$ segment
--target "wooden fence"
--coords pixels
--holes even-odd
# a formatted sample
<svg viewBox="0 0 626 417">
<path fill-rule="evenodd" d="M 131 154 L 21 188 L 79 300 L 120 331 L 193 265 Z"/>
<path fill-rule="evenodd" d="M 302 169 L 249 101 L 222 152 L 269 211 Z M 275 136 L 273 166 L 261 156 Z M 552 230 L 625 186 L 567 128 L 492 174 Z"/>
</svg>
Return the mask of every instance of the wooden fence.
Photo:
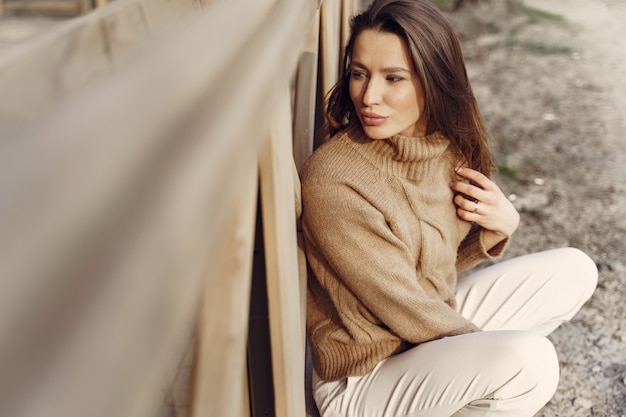
<svg viewBox="0 0 626 417">
<path fill-rule="evenodd" d="M 283 417 L 305 416 L 304 321 L 305 261 L 298 243 L 299 183 L 296 169 L 312 151 L 321 98 L 336 79 L 347 17 L 358 8 L 354 0 L 209 0 L 118 0 L 60 26 L 49 33 L 2 51 L 0 66 L 0 415 L 62 417 L 242 416 L 251 415 L 247 366 L 246 351 L 257 204 L 260 200 L 269 321 L 275 415 Z"/>
</svg>

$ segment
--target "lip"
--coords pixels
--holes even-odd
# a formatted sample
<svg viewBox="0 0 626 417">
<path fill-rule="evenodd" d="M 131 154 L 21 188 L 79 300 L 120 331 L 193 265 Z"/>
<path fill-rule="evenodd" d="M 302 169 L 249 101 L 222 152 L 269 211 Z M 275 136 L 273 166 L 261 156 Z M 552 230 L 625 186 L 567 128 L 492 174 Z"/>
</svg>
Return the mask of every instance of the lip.
<svg viewBox="0 0 626 417">
<path fill-rule="evenodd" d="M 369 126 L 377 126 L 383 123 L 387 120 L 387 117 L 379 115 L 375 113 L 365 112 L 361 112 L 360 114 L 362 123 Z"/>
</svg>

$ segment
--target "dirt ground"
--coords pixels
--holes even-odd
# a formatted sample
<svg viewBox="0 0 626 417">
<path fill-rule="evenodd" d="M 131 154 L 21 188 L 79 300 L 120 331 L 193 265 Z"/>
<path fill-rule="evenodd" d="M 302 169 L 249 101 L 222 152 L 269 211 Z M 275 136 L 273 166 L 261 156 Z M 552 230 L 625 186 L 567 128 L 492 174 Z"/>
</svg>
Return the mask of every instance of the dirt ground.
<svg viewBox="0 0 626 417">
<path fill-rule="evenodd" d="M 626 3 L 622 0 L 524 0 L 481 0 L 448 15 L 461 36 L 473 86 L 485 117 L 493 132 L 499 172 L 495 179 L 522 214 L 522 222 L 506 256 L 511 257 L 554 247 L 573 246 L 586 251 L 596 262 L 600 271 L 598 290 L 572 321 L 562 326 L 550 336 L 558 349 L 562 375 L 557 395 L 537 416 L 549 417 L 626 416 L 626 278 L 624 237 L 626 233 L 626 117 Z"/>
</svg>

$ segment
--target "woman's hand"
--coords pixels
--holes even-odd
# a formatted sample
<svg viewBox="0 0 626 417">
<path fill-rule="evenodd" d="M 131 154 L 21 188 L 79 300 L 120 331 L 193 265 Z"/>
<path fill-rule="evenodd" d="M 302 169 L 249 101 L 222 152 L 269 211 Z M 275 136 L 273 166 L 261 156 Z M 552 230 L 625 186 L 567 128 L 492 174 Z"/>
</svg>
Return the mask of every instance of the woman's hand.
<svg viewBox="0 0 626 417">
<path fill-rule="evenodd" d="M 455 170 L 456 174 L 471 181 L 471 183 L 458 180 L 451 183 L 450 187 L 456 192 L 453 201 L 457 208 L 457 215 L 464 220 L 478 224 L 483 228 L 483 243 L 488 251 L 499 242 L 512 235 L 519 225 L 519 213 L 494 182 L 481 173 L 470 168 L 460 167 Z"/>
</svg>

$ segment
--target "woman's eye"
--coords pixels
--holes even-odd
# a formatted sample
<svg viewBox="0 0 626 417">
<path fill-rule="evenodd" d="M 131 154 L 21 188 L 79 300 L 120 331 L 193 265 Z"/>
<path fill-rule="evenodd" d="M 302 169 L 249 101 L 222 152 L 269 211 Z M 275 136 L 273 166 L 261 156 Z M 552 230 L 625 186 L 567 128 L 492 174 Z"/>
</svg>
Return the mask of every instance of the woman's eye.
<svg viewBox="0 0 626 417">
<path fill-rule="evenodd" d="M 366 76 L 363 72 L 357 71 L 351 71 L 351 77 L 357 79 L 362 78 Z"/>
<path fill-rule="evenodd" d="M 391 75 L 387 77 L 388 82 L 389 81 L 394 82 L 402 81 L 404 78 L 400 76 L 395 76 Z"/>
</svg>

